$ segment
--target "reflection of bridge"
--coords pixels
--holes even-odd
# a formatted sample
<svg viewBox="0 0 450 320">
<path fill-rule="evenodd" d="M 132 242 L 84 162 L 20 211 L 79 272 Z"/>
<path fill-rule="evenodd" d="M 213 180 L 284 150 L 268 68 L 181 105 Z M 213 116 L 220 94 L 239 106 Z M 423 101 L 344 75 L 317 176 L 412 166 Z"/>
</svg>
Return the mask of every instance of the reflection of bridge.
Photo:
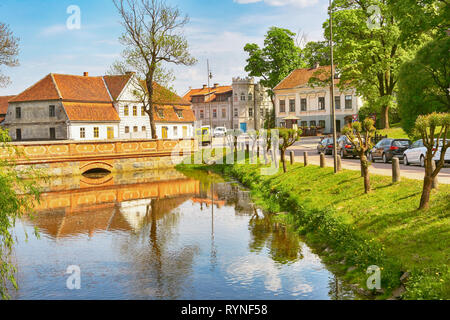
<svg viewBox="0 0 450 320">
<path fill-rule="evenodd" d="M 24 142 L 14 143 L 21 155 L 17 162 L 18 165 L 34 165 L 38 168 L 45 169 L 47 175 L 74 175 L 81 174 L 93 169 L 101 169 L 113 172 L 132 171 L 173 167 L 173 162 L 171 157 L 174 150 L 194 150 L 195 145 L 194 140 L 113 140 L 109 141 L 63 141 L 41 142 Z M 0 158 L 5 157 L 8 153 L 8 149 L 0 148 Z M 179 156 L 183 156 L 182 151 Z"/>
</svg>

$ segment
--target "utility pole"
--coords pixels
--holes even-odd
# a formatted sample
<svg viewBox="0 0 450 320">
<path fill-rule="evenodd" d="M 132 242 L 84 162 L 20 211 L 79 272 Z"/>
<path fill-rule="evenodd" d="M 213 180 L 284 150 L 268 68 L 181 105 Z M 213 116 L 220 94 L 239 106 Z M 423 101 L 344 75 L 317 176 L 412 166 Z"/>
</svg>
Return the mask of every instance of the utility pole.
<svg viewBox="0 0 450 320">
<path fill-rule="evenodd" d="M 330 35 L 331 69 L 331 84 L 330 88 L 331 102 L 332 120 L 333 138 L 333 146 L 334 168 L 334 173 L 337 173 L 337 144 L 336 121 L 335 107 L 334 92 L 334 68 L 333 45 L 333 31 L 332 26 L 333 22 L 332 17 L 332 7 L 331 0 L 329 0 L 329 13 L 330 17 L 329 21 L 330 25 Z"/>
<path fill-rule="evenodd" d="M 207 80 L 208 90 L 209 108 L 209 122 L 210 128 L 209 132 L 211 140 L 210 147 L 212 148 L 213 143 L 212 128 L 212 118 L 211 99 L 211 94 L 210 79 L 212 79 L 212 74 L 210 70 L 209 63 L 209 59 L 207 59 L 207 70 L 208 76 L 207 74 L 208 82 Z"/>
</svg>

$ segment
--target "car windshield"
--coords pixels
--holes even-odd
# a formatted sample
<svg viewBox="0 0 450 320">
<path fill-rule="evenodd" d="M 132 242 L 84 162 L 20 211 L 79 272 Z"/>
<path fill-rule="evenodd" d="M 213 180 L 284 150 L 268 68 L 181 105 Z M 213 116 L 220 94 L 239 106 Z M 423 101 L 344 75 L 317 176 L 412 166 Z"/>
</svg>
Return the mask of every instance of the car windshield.
<svg viewBox="0 0 450 320">
<path fill-rule="evenodd" d="M 410 142 L 406 140 L 397 140 L 393 142 L 393 146 L 402 147 L 409 146 L 410 144 Z"/>
</svg>

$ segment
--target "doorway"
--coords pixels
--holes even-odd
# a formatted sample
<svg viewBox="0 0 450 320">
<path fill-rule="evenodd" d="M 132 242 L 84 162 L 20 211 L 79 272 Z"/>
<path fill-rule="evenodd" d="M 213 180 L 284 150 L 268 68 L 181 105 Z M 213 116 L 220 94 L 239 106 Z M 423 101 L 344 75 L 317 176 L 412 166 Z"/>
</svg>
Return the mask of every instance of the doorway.
<svg viewBox="0 0 450 320">
<path fill-rule="evenodd" d="M 162 139 L 167 139 L 168 137 L 168 127 L 162 127 Z"/>
<path fill-rule="evenodd" d="M 50 140 L 56 140 L 56 132 L 55 128 L 50 128 Z"/>
<path fill-rule="evenodd" d="M 107 127 L 107 139 L 114 139 L 114 128 L 112 127 Z"/>
</svg>

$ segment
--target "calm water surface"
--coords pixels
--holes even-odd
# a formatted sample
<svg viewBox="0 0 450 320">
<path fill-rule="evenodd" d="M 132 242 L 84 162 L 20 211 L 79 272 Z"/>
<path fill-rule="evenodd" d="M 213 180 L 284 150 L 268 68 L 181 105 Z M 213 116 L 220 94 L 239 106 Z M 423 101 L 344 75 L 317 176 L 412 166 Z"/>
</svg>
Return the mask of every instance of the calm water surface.
<svg viewBox="0 0 450 320">
<path fill-rule="evenodd" d="M 20 240 L 13 253 L 18 269 L 19 291 L 12 294 L 14 299 L 344 299 L 353 297 L 325 267 L 317 256 L 297 236 L 253 206 L 248 191 L 232 181 L 225 181 L 219 177 L 202 172 L 183 174 L 174 170 L 139 172 L 93 179 L 85 177 L 63 178 L 50 181 L 45 188 L 46 192 L 37 208 L 34 220 L 24 220 L 17 224 L 15 232 Z M 69 276 L 66 271 L 71 264 L 81 268 L 81 290 L 69 290 L 65 284 Z M 40 229 L 40 239 L 36 239 L 32 234 L 34 226 Z M 24 229 L 30 235 L 27 243 L 25 238 Z"/>
</svg>

